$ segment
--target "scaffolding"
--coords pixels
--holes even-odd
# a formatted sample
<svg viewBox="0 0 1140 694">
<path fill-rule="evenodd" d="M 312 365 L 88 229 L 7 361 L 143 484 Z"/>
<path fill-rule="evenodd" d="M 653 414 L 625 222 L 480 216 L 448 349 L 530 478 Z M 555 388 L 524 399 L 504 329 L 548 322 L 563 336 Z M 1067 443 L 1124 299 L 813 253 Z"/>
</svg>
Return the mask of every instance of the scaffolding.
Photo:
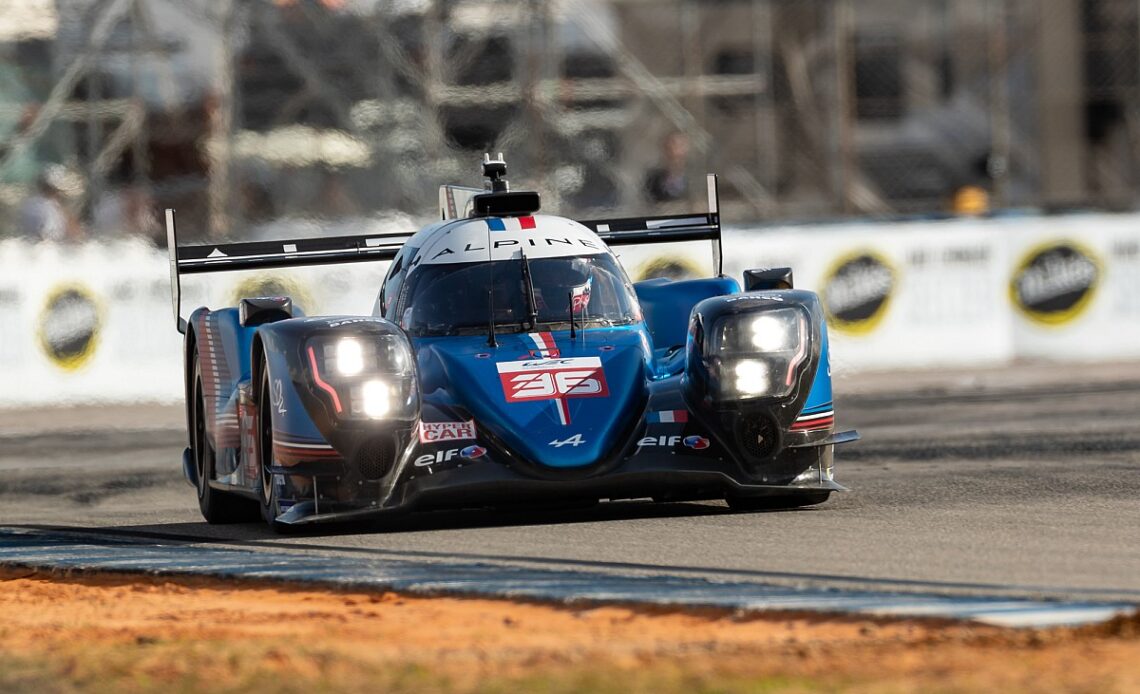
<svg viewBox="0 0 1140 694">
<path fill-rule="evenodd" d="M 785 3 L 772 0 L 427 0 L 417 3 L 281 0 L 247 3 L 230 0 L 57 0 L 62 21 L 54 43 L 53 83 L 0 146 L 0 204 L 13 205 L 29 182 L 12 180 L 10 169 L 57 126 L 77 135 L 67 164 L 86 181 L 74 207 L 88 215 L 100 196 L 124 177 L 150 191 L 155 205 L 179 204 L 190 227 L 219 238 L 287 218 L 331 219 L 374 216 L 390 210 L 427 215 L 436 184 L 470 179 L 481 150 L 506 151 L 524 182 L 542 191 L 548 209 L 585 215 L 615 206 L 634 213 L 655 207 L 645 195 L 646 175 L 660 157 L 662 137 L 682 132 L 690 145 L 686 170 L 690 181 L 711 170 L 724 176 L 724 217 L 741 221 L 944 212 L 955 189 L 983 187 L 997 206 L 1135 205 L 1140 187 L 1140 112 L 1137 4 L 1134 0 L 1062 0 L 1044 5 L 1024 0 L 839 0 L 833 3 Z M 187 96 L 183 77 L 190 62 L 205 74 L 205 87 Z M 14 118 L 19 105 L 0 103 L 0 117 Z"/>
</svg>

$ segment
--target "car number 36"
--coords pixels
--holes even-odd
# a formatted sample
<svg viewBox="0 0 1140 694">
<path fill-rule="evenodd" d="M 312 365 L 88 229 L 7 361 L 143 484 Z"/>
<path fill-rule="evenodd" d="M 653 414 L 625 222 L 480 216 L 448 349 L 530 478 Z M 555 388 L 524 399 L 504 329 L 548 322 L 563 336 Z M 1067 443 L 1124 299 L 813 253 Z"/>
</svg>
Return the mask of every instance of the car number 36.
<svg viewBox="0 0 1140 694">
<path fill-rule="evenodd" d="M 596 372 L 588 370 L 576 370 L 517 374 L 511 378 L 511 399 L 539 399 L 566 396 L 587 396 L 601 393 L 603 388 L 599 379 L 593 376 Z"/>
</svg>

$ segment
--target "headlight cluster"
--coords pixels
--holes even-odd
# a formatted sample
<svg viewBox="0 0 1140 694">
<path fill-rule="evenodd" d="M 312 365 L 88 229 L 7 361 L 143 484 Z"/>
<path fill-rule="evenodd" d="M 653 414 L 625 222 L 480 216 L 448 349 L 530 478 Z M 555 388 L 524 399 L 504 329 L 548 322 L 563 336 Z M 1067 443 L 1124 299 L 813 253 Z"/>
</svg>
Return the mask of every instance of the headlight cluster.
<svg viewBox="0 0 1140 694">
<path fill-rule="evenodd" d="M 783 397 L 789 394 L 794 386 L 797 368 L 807 357 L 809 344 L 807 315 L 800 308 L 789 307 L 771 310 L 758 314 L 740 314 L 724 316 L 715 327 L 709 347 L 719 366 L 720 398 L 724 400 L 770 397 Z"/>
<path fill-rule="evenodd" d="M 406 341 L 395 335 L 364 334 L 359 336 L 345 337 L 324 336 L 311 339 L 306 346 L 306 355 L 316 388 L 323 392 L 339 417 L 357 419 L 400 419 L 414 416 L 415 398 L 415 381 L 413 357 Z"/>
</svg>

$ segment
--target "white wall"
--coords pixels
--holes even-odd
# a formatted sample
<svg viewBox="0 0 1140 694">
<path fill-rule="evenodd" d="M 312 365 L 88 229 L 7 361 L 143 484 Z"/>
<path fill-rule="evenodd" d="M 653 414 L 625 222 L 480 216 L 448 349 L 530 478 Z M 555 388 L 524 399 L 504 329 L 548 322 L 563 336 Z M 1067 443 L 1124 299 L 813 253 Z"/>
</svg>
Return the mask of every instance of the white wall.
<svg viewBox="0 0 1140 694">
<path fill-rule="evenodd" d="M 820 292 L 830 316 L 835 371 L 970 365 L 999 365 L 1019 357 L 1077 361 L 1140 358 L 1140 215 L 1076 215 L 1072 216 L 730 229 L 725 236 L 725 272 L 738 278 L 746 267 L 793 266 L 797 286 Z M 0 363 L 6 372 L 0 382 L 0 406 L 135 401 L 177 402 L 181 397 L 181 337 L 173 327 L 166 253 L 135 242 L 64 246 L 0 243 Z M 309 313 L 368 313 L 387 264 L 376 263 L 283 271 L 190 276 L 183 281 L 185 314 L 198 305 L 233 306 L 239 296 L 286 292 Z M 706 274 L 712 266 L 708 243 L 619 248 L 620 259 L 635 278 L 652 260 L 679 260 Z M 252 288 L 272 278 L 279 287 Z M 1026 273 L 1022 266 L 1036 255 L 1041 255 Z M 1031 300 L 1027 311 L 1017 296 Z"/>
</svg>

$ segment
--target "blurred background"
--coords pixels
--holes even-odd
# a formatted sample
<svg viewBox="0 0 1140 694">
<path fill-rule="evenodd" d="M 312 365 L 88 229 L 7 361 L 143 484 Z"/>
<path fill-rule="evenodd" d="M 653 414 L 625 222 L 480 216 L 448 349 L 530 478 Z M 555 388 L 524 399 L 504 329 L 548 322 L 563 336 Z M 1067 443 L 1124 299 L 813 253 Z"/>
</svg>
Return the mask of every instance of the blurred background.
<svg viewBox="0 0 1140 694">
<path fill-rule="evenodd" d="M 436 187 L 443 183 L 479 184 L 477 162 L 485 150 L 506 154 L 515 186 L 540 190 L 546 211 L 585 219 L 705 209 L 704 172 L 718 172 L 730 274 L 752 265 L 792 265 L 798 285 L 821 292 L 833 328 L 837 369 L 1056 359 L 1140 358 L 1140 84 L 1140 1 L 1136 0 L 154 0 L 0 0 L 0 326 L 0 354 L 25 380 L 5 383 L 0 402 L 94 397 L 137 381 L 134 398 L 153 391 L 178 397 L 177 338 L 171 328 L 161 209 L 177 208 L 184 243 L 404 231 L 437 217 Z M 369 312 L 382 267 L 187 281 L 186 304 L 231 305 L 243 294 L 289 293 L 310 312 Z M 707 247 L 671 250 L 628 249 L 621 258 L 634 277 L 707 273 Z M 137 376 L 147 358 L 151 376 Z"/>
<path fill-rule="evenodd" d="M 841 0 L 830 2 L 757 0 L 0 0 L 0 235 L 64 236 L 77 239 L 134 233 L 162 242 L 156 209 L 178 207 L 186 235 L 239 238 L 280 222 L 433 214 L 435 185 L 475 181 L 477 156 L 488 150 L 507 152 L 515 177 L 542 191 L 547 209 L 594 216 L 609 208 L 635 214 L 669 203 L 696 205 L 705 191 L 690 182 L 708 170 L 722 174 L 726 220 L 742 222 L 859 216 L 928 215 L 1018 208 L 1132 210 L 1140 199 L 1140 2 L 1129 0 Z M 57 200 L 63 222 L 28 208 L 34 198 Z"/>
</svg>

